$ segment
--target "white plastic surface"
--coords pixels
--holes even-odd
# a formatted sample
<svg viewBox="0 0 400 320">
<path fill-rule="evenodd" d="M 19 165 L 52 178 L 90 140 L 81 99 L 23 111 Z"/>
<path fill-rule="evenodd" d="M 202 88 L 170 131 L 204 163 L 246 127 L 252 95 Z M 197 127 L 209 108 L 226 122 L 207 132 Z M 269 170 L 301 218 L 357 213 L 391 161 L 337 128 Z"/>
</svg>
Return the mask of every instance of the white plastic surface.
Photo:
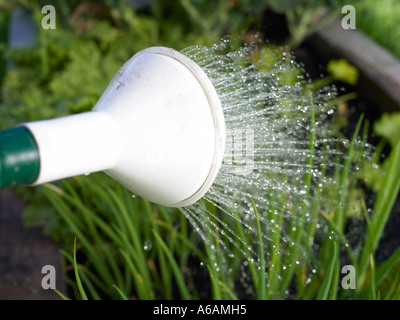
<svg viewBox="0 0 400 320">
<path fill-rule="evenodd" d="M 107 113 L 94 111 L 50 120 L 32 122 L 24 124 L 33 134 L 39 149 L 40 159 L 40 170 L 38 178 L 34 183 L 36 185 L 82 174 L 88 174 L 92 172 L 102 171 L 106 168 L 114 167 L 119 157 L 122 147 L 119 131 L 116 124 Z"/>
<path fill-rule="evenodd" d="M 190 59 L 171 49 L 159 47 L 154 47 L 139 52 L 123 65 L 111 82 L 96 105 L 92 112 L 63 118 L 26 124 L 33 134 L 38 143 L 42 168 L 36 184 L 75 175 L 97 171 L 104 171 L 124 185 L 134 193 L 155 203 L 177 207 L 189 205 L 201 198 L 211 186 L 219 170 L 222 160 L 225 143 L 225 124 L 219 99 L 210 81 L 201 69 Z"/>
</svg>

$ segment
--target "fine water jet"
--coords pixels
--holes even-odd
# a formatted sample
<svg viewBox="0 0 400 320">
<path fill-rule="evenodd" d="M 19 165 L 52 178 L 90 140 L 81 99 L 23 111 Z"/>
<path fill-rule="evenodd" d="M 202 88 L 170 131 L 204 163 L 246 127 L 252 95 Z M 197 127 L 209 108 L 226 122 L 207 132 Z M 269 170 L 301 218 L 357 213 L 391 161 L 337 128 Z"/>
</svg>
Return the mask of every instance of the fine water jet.
<svg viewBox="0 0 400 320">
<path fill-rule="evenodd" d="M 225 145 L 225 122 L 220 100 L 217 93 L 208 77 L 199 66 L 186 56 L 172 49 L 161 47 L 153 47 L 138 52 L 120 68 L 94 107 L 92 111 L 60 118 L 26 123 L 14 128 L 4 130 L 0 132 L 0 188 L 21 184 L 37 185 L 77 175 L 100 171 L 104 171 L 136 194 L 152 202 L 173 207 L 182 207 L 192 204 L 204 196 L 214 182 L 222 162 Z"/>
</svg>

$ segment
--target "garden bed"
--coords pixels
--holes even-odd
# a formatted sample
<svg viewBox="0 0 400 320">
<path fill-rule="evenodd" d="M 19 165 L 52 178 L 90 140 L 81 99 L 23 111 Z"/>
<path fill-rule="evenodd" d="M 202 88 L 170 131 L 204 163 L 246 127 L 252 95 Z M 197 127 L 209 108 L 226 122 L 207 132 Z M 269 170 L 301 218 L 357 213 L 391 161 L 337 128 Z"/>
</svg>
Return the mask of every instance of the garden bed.
<svg viewBox="0 0 400 320">
<path fill-rule="evenodd" d="M 344 58 L 359 69 L 359 79 L 355 88 L 357 92 L 357 98 L 348 102 L 351 111 L 348 131 L 353 130 L 361 113 L 371 122 L 371 133 L 369 137 L 369 142 L 374 145 L 378 144 L 380 139 L 374 135 L 372 131 L 373 123 L 386 112 L 400 112 L 400 62 L 396 57 L 359 30 L 350 29 L 346 30 L 342 28 L 340 19 L 335 19 L 304 43 L 304 47 L 308 48 L 308 52 L 315 60 L 324 65 L 330 60 Z M 400 196 L 398 196 L 379 246 L 377 261 L 383 261 L 388 258 L 393 251 L 400 246 Z M 390 148 L 386 147 L 384 154 L 389 154 Z M 374 195 L 367 190 L 371 197 Z"/>
<path fill-rule="evenodd" d="M 322 61 L 327 61 L 330 59 L 341 57 L 346 59 L 360 70 L 360 76 L 357 88 L 361 97 L 370 102 L 378 108 L 380 112 L 387 111 L 387 112 L 400 111 L 400 63 L 398 59 L 359 30 L 350 29 L 346 30 L 342 28 L 340 19 L 335 19 L 330 23 L 319 31 L 316 34 L 309 42 L 313 50 L 318 53 Z"/>
<path fill-rule="evenodd" d="M 189 226 L 189 231 L 185 229 L 186 222 L 179 216 L 177 225 L 173 223 L 168 212 L 156 208 L 143 201 L 132 202 L 132 195 L 119 187 L 114 185 L 107 186 L 103 183 L 84 179 L 75 179 L 60 185 L 64 188 L 64 192 L 56 185 L 46 191 L 47 195 L 52 192 L 52 197 L 48 197 L 54 206 L 58 206 L 59 211 L 65 210 L 66 222 L 70 216 L 69 226 L 75 226 L 74 233 L 79 232 L 81 213 L 85 212 L 84 219 L 91 221 L 90 228 L 84 229 L 78 237 L 78 263 L 84 266 L 91 258 L 99 263 L 98 253 L 106 252 L 102 259 L 111 265 L 115 274 L 124 271 L 124 275 L 129 273 L 129 261 L 135 261 L 135 265 L 142 267 L 142 274 L 145 274 L 147 269 L 151 267 L 151 272 L 159 278 L 155 291 L 148 291 L 157 297 L 173 298 L 183 296 L 186 291 L 177 285 L 172 279 L 180 275 L 174 268 L 173 261 L 168 259 L 173 256 L 183 264 L 182 273 L 197 290 L 197 296 L 202 299 L 212 298 L 212 284 L 209 280 L 210 276 L 210 270 L 206 268 L 201 260 L 191 252 L 198 248 L 193 248 L 192 237 L 187 243 L 186 237 L 193 235 Z M 397 70 L 398 67 L 390 55 L 382 52 L 373 42 L 364 36 L 360 36 L 358 32 L 338 28 L 338 19 L 302 44 L 295 50 L 294 57 L 305 66 L 305 71 L 313 80 L 319 79 L 321 74 L 326 74 L 326 65 L 330 59 L 345 58 L 360 70 L 360 77 L 357 85 L 353 86 L 338 82 L 334 84 L 341 89 L 340 94 L 350 93 L 356 91 L 358 97 L 345 102 L 345 108 L 339 110 L 348 122 L 348 126 L 342 130 L 346 136 L 351 137 L 359 117 L 363 113 L 368 120 L 372 123 L 379 118 L 383 111 L 391 111 L 398 110 L 399 97 L 396 88 L 399 78 L 393 70 Z M 86 70 L 86 65 L 77 63 L 71 73 L 56 73 L 60 80 L 52 84 L 54 89 L 57 85 L 66 92 L 66 99 L 61 94 L 57 106 L 65 113 L 65 101 L 76 108 L 71 110 L 78 112 L 87 107 L 92 105 L 95 99 L 96 93 L 88 97 L 85 90 L 81 95 L 80 100 L 75 97 L 76 93 L 65 90 L 65 80 L 75 75 L 76 71 Z M 104 48 L 111 44 L 111 38 L 118 33 L 116 28 L 109 32 L 110 39 L 103 35 L 103 31 L 92 37 L 88 36 L 88 42 L 80 41 L 81 46 L 77 45 L 76 49 L 85 48 L 90 51 L 84 50 L 79 54 L 69 56 L 70 52 L 62 47 L 62 42 L 59 38 L 59 47 L 50 47 L 49 51 L 54 50 L 62 53 L 74 63 L 79 61 L 81 55 L 93 52 L 99 61 L 103 52 L 96 47 L 100 42 L 99 47 Z M 381 257 L 376 257 L 377 261 L 384 261 L 394 249 L 398 248 L 400 241 L 398 236 L 399 224 L 399 201 L 395 206 L 386 231 L 386 237 L 380 242 L 384 252 Z M 120 226 L 121 233 L 113 234 L 106 226 L 98 224 L 105 229 L 100 229 L 101 237 L 98 237 L 97 220 L 90 220 L 93 213 L 100 221 L 114 218 L 114 213 L 126 212 L 139 214 L 133 218 L 127 216 L 119 216 L 115 225 Z M 112 247 L 112 240 L 104 237 L 102 231 L 107 230 L 112 237 L 122 242 L 126 241 L 125 237 L 117 238 L 121 235 L 125 236 L 122 231 L 127 224 L 132 230 L 127 230 L 132 238 L 126 246 L 122 259 L 119 251 Z M 7 205 L 17 208 L 15 215 L 20 216 L 23 209 L 21 202 L 6 191 L 4 200 Z M 11 220 L 8 215 L 2 215 L 8 219 L 1 225 L 19 225 L 18 229 L 9 228 L 20 235 L 29 235 L 30 231 L 22 230 L 20 226 L 21 221 Z M 57 246 L 47 239 L 44 245 L 40 237 L 32 238 L 23 236 L 21 241 L 39 242 L 41 248 L 49 246 L 56 250 Z M 144 246 L 138 240 L 132 252 L 143 249 L 143 256 L 141 262 L 135 254 L 129 256 L 131 260 L 127 259 L 131 243 L 138 239 L 143 240 Z M 109 290 L 103 297 L 120 297 L 112 286 L 114 283 L 108 282 L 102 287 L 94 287 L 98 289 Z M 236 294 L 238 298 L 246 297 L 245 290 L 239 282 L 234 286 L 237 290 Z M 1 247 L 9 249 L 12 245 L 18 251 L 22 250 L 18 245 L 18 240 L 5 242 Z M 281 15 L 276 21 L 275 30 L 287 30 Z M 64 291 L 71 296 L 79 297 L 75 284 Z M 93 60 L 88 58 L 89 69 L 94 72 L 94 78 L 102 79 L 104 75 L 99 76 L 98 70 L 89 64 Z M 157 225 L 156 230 L 161 229 L 163 239 L 156 239 L 151 235 Z M 25 296 L 21 295 L 20 298 L 29 299 L 32 293 L 37 294 L 38 288 L 29 289 Z M 94 242 L 92 252 L 86 250 L 87 258 L 83 253 L 86 248 L 83 239 L 88 243 Z M 62 230 L 62 235 L 71 239 L 71 232 L 66 231 L 65 224 Z M 284 31 L 277 40 L 278 43 L 284 43 L 286 35 Z M 71 241 L 70 240 L 67 254 L 72 265 Z M 5 261 L 7 271 L 14 270 L 14 265 Z M 72 279 L 75 275 L 72 267 L 66 274 Z M 19 260 L 21 264 L 26 257 L 18 254 L 15 259 Z M 142 36 L 145 44 L 148 38 L 145 31 L 137 37 Z M 166 248 L 170 244 L 174 248 L 171 256 Z M 106 24 L 100 25 L 100 30 L 110 30 Z M 379 138 L 371 138 L 370 143 L 377 144 Z M 93 272 L 97 276 L 96 272 L 101 269 L 89 268 L 89 272 Z M 11 272 L 3 273 L 4 279 L 8 274 L 17 279 Z M 165 287 L 165 283 L 172 285 L 171 291 Z M 141 285 L 137 292 L 133 292 L 135 297 L 140 294 Z M 59 58 L 61 66 L 68 61 Z M 79 72 L 83 79 L 87 76 L 85 72 Z M 132 272 L 131 279 L 135 279 L 137 272 Z M 53 81 L 49 75 L 50 80 L 46 78 L 42 83 Z M 372 60 L 368 55 L 370 49 L 373 54 Z M 46 260 L 46 264 L 52 264 L 57 262 Z M 129 20 L 122 19 L 118 22 L 122 24 Z M 45 260 L 43 256 L 39 259 L 42 265 Z M 208 250 L 200 245 L 202 253 Z M 164 274 L 168 276 L 161 281 L 160 279 Z M 90 239 L 91 231 L 96 237 Z M 126 292 L 132 294 L 127 285 Z M 151 245 L 148 245 L 148 239 L 152 239 Z M 120 280 L 121 285 L 129 284 Z M 53 91 L 57 94 L 63 90 L 57 90 Z M 164 238 L 167 246 L 162 246 Z M 163 270 L 158 274 L 156 273 L 159 268 Z M 127 49 L 121 45 L 122 52 Z M 51 105 L 42 104 L 50 109 Z M 183 257 L 177 256 L 184 251 Z M 5 255 L 9 255 L 10 251 L 5 251 Z M 107 275 L 106 266 L 103 273 Z M 78 90 L 84 87 L 77 85 Z M 180 238 L 172 238 L 178 234 Z M 144 289 L 143 297 L 147 297 Z M 101 260 L 99 266 L 103 268 Z M 142 21 L 149 22 L 147 18 Z M 266 23 L 263 27 L 269 27 Z M 356 40 L 349 38 L 354 36 Z M 362 49 L 368 46 L 368 50 Z M 134 222 L 133 226 L 128 224 Z M 114 259 L 117 256 L 119 260 Z M 137 283 L 143 280 L 139 279 Z M 149 247 L 153 247 L 152 251 Z"/>
<path fill-rule="evenodd" d="M 354 86 L 336 80 L 334 84 L 343 95 L 355 92 L 357 96 L 345 103 L 345 109 L 338 109 L 337 112 L 342 112 L 347 119 L 347 126 L 342 129 L 343 133 L 350 138 L 361 115 L 371 123 L 367 142 L 376 147 L 382 139 L 373 133 L 373 124 L 386 112 L 400 112 L 400 61 L 393 55 L 366 35 L 362 31 L 342 28 L 341 19 L 337 17 L 302 43 L 299 47 L 294 50 L 294 58 L 304 66 L 311 79 L 315 80 L 324 76 L 328 73 L 326 69 L 327 63 L 333 59 L 345 59 L 359 70 L 358 83 Z M 384 262 L 400 245 L 400 194 L 398 196 L 379 244 L 376 256 L 376 263 Z M 376 194 L 368 188 L 364 187 L 370 206 L 375 200 Z M 280 30 L 288 29 L 280 18 L 281 25 L 274 27 Z M 390 146 L 386 146 L 383 153 L 383 157 L 387 156 L 391 150 Z M 348 225 L 350 229 L 355 227 Z"/>
</svg>

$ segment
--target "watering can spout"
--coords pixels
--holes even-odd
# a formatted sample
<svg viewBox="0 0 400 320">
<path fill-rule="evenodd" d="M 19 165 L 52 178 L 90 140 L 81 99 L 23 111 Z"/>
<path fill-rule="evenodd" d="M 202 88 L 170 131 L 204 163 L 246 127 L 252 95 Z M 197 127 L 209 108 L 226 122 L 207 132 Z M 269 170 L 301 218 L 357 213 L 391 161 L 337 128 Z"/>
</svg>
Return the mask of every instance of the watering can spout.
<svg viewBox="0 0 400 320">
<path fill-rule="evenodd" d="M 192 204 L 203 196 L 212 185 L 221 165 L 225 146 L 225 122 L 219 98 L 210 80 L 201 68 L 187 57 L 172 49 L 160 47 L 154 47 L 140 51 L 124 64 L 116 74 L 92 111 L 60 118 L 26 123 L 16 128 L 6 130 L 0 133 L 0 151 L 2 159 L 0 165 L 0 188 L 20 184 L 30 184 L 35 185 L 81 174 L 99 171 L 103 171 L 124 185 L 134 193 L 150 201 L 167 206 L 179 207 Z"/>
</svg>

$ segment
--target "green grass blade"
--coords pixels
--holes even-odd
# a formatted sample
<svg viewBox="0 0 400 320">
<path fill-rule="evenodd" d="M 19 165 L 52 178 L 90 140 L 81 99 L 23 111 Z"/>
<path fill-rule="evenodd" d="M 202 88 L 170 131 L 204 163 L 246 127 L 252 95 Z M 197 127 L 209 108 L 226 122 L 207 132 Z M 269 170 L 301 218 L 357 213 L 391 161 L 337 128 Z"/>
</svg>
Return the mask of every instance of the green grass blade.
<svg viewBox="0 0 400 320">
<path fill-rule="evenodd" d="M 235 216 L 236 214 L 235 225 L 235 231 L 239 238 L 243 240 L 243 243 L 252 243 L 248 240 L 248 236 L 247 236 L 243 226 L 240 222 L 240 214 L 238 211 L 234 211 Z M 249 262 L 248 265 L 249 270 L 254 287 L 257 287 L 257 272 L 256 268 L 254 264 Z M 242 247 L 246 257 L 251 257 L 252 255 L 251 251 L 250 251 L 249 247 L 243 244 Z"/>
<path fill-rule="evenodd" d="M 64 192 L 60 194 L 61 193 L 54 193 L 54 190 L 51 185 L 45 185 L 44 191 L 47 196 L 49 200 L 57 211 L 59 213 L 75 236 L 79 239 L 86 251 L 88 256 L 95 266 L 99 273 L 101 277 L 105 282 L 112 283 L 113 280 L 104 263 L 100 258 L 98 254 L 95 250 L 91 242 L 77 222 L 72 211 L 70 209 L 64 202 L 62 197 L 65 196 Z"/>
<path fill-rule="evenodd" d="M 363 252 L 360 259 L 358 270 L 358 283 L 357 287 L 361 289 L 366 276 L 366 272 L 369 264 L 370 254 L 375 255 L 375 251 L 382 236 L 385 227 L 400 189 L 400 169 L 399 165 L 400 161 L 400 140 L 392 150 L 387 160 L 388 162 L 386 174 L 384 178 L 383 183 L 376 200 L 373 210 L 373 215 L 370 222 L 370 227 L 368 230 Z"/>
<path fill-rule="evenodd" d="M 80 274 L 82 278 L 81 280 L 86 286 L 89 289 L 93 288 L 93 290 L 89 292 L 91 293 L 93 297 L 95 300 L 97 296 L 100 300 L 100 298 L 96 291 L 94 289 L 91 283 L 95 284 L 98 289 L 104 292 L 109 292 L 107 284 L 90 270 L 83 265 L 80 265 L 80 270 L 83 272 Z M 64 250 L 60 250 L 63 255 L 68 262 L 73 266 L 73 256 L 68 252 Z M 71 279 L 66 278 L 66 280 L 69 285 L 76 286 L 76 281 L 72 281 Z"/>
<path fill-rule="evenodd" d="M 336 300 L 337 298 L 338 291 L 337 289 L 339 285 L 339 270 L 340 266 L 339 263 L 339 259 L 338 259 L 335 264 L 332 279 L 331 284 L 331 288 L 329 292 L 328 299 L 329 300 Z"/>
<path fill-rule="evenodd" d="M 398 283 L 396 292 L 392 295 L 391 300 L 400 300 L 400 284 Z"/>
<path fill-rule="evenodd" d="M 115 258 L 110 251 L 108 245 L 107 247 L 103 240 L 104 236 L 99 234 L 99 231 L 101 231 L 112 239 L 114 243 L 118 244 L 119 240 L 114 231 L 109 227 L 105 221 L 97 216 L 97 212 L 95 212 L 90 208 L 88 208 L 81 198 L 75 194 L 73 188 L 70 184 L 64 183 L 67 187 L 68 190 L 71 190 L 72 196 L 69 195 L 65 192 L 63 192 L 61 197 L 65 199 L 69 203 L 78 209 L 84 219 L 87 232 L 86 233 L 91 236 L 92 242 L 92 247 L 103 248 L 102 252 L 103 252 L 106 258 L 107 263 L 102 264 L 105 265 L 109 265 L 111 269 L 113 275 L 119 285 L 123 284 L 122 283 L 122 275 L 116 263 Z M 82 181 L 86 179 L 81 179 Z"/>
<path fill-rule="evenodd" d="M 153 231 L 153 234 L 157 242 L 161 247 L 165 254 L 170 264 L 176 280 L 182 299 L 186 300 L 190 299 L 190 294 L 187 289 L 184 279 L 183 275 L 172 254 L 168 248 L 165 243 L 161 238 L 159 234 Z"/>
<path fill-rule="evenodd" d="M 129 238 L 136 250 L 136 253 L 138 256 L 136 260 L 137 262 L 137 267 L 140 272 L 142 276 L 144 281 L 149 288 L 150 292 L 152 289 L 152 283 L 150 279 L 149 271 L 147 267 L 146 260 L 143 249 L 143 244 L 139 236 L 139 226 L 134 224 L 129 214 L 126 210 L 124 204 L 113 190 L 109 189 L 109 194 L 113 199 L 120 213 L 127 228 Z"/>
<path fill-rule="evenodd" d="M 131 273 L 135 286 L 137 293 L 138 298 L 141 299 L 145 300 L 149 300 L 153 298 L 153 296 L 152 292 L 149 292 L 143 280 L 143 279 L 134 265 L 128 253 L 121 249 L 120 250 L 120 251 L 124 258 L 128 269 Z"/>
<path fill-rule="evenodd" d="M 386 277 L 392 270 L 400 260 L 400 247 L 396 249 L 396 250 L 388 259 L 377 268 L 377 271 L 375 277 L 377 287 Z"/>
<path fill-rule="evenodd" d="M 66 296 L 58 290 L 56 289 L 53 290 L 64 300 L 71 300 L 70 298 Z"/>
<path fill-rule="evenodd" d="M 373 300 L 377 300 L 376 290 L 375 271 L 375 265 L 374 260 L 372 254 L 370 256 L 370 287 L 369 285 L 370 291 L 370 299 Z"/>
<path fill-rule="evenodd" d="M 394 278 L 391 282 L 391 285 L 383 298 L 383 300 L 390 300 L 392 297 L 395 291 L 398 289 L 399 285 L 399 274 L 396 274 Z"/>
<path fill-rule="evenodd" d="M 335 224 L 336 222 L 336 226 L 340 231 L 344 226 L 345 213 L 344 209 L 346 201 L 347 192 L 345 192 L 347 184 L 349 180 L 349 174 L 350 166 L 353 160 L 354 156 L 354 152 L 355 144 L 358 134 L 359 134 L 364 117 L 362 114 L 359 119 L 352 137 L 343 165 L 340 176 L 339 184 L 339 188 L 338 203 L 342 204 L 338 208 L 335 213 L 334 218 Z"/>
<path fill-rule="evenodd" d="M 266 299 L 283 297 L 282 296 L 283 293 L 280 287 L 280 276 L 282 265 L 282 254 L 278 253 L 281 248 L 281 238 L 283 227 L 283 218 L 285 209 L 284 205 L 287 199 L 287 193 L 285 192 L 282 197 L 281 203 L 283 204 L 278 215 L 275 216 L 274 212 L 275 208 L 269 208 L 271 215 L 269 219 L 276 219 L 276 225 L 278 226 L 272 236 L 273 240 L 272 245 L 270 249 L 270 260 L 267 277 L 268 281 L 268 290 Z M 277 296 L 278 291 L 279 295 Z"/>
<path fill-rule="evenodd" d="M 311 90 L 308 90 L 308 94 L 310 99 L 310 119 L 309 128 L 308 155 L 306 161 L 306 171 L 304 175 L 304 179 L 303 188 L 305 192 L 303 199 L 305 200 L 309 200 L 311 196 L 312 175 L 312 171 L 314 163 L 315 146 L 316 132 L 315 133 L 316 126 L 316 122 L 314 101 Z M 304 236 L 304 226 L 302 222 L 305 220 L 306 216 L 310 209 L 309 201 L 301 201 L 298 205 L 299 207 L 297 215 L 299 219 L 291 219 L 289 230 L 289 237 L 297 244 L 308 241 L 309 236 Z M 297 265 L 295 262 L 298 260 L 300 253 L 298 246 L 297 245 L 289 247 L 287 266 L 285 273 L 282 276 L 283 280 L 282 282 L 281 291 L 285 292 L 292 281 Z"/>
<path fill-rule="evenodd" d="M 126 296 L 123 291 L 114 284 L 113 286 L 120 296 L 122 300 L 129 300 Z"/>
<path fill-rule="evenodd" d="M 89 271 L 89 270 L 83 266 L 81 264 L 80 266 L 80 275 L 82 284 L 84 284 L 86 289 L 91 299 L 96 300 L 102 300 L 98 291 L 93 284 L 89 275 L 85 273 Z M 105 292 L 107 292 L 109 291 L 109 287 L 107 287 Z"/>
<path fill-rule="evenodd" d="M 218 278 L 218 276 L 214 268 L 210 268 L 212 267 L 208 264 L 207 263 L 207 268 L 210 276 L 210 280 L 211 284 L 213 299 L 216 300 L 221 300 L 222 298 L 219 286 L 218 284 L 221 282 L 222 284 L 222 282 L 217 280 Z"/>
<path fill-rule="evenodd" d="M 227 285 L 221 281 L 218 282 L 218 283 L 221 288 L 227 293 L 228 297 L 228 299 L 234 300 L 238 300 L 238 298 L 234 293 L 228 286 L 229 285 Z"/>
<path fill-rule="evenodd" d="M 253 200 L 254 199 L 250 199 L 253 205 L 254 210 L 256 218 L 257 235 L 258 249 L 258 260 L 259 264 L 258 277 L 257 296 L 258 300 L 265 300 L 266 298 L 266 283 L 265 275 L 266 277 L 265 268 L 265 264 L 264 249 L 261 229 L 259 217 L 256 206 Z"/>
<path fill-rule="evenodd" d="M 328 297 L 330 290 L 337 290 L 337 288 L 332 286 L 333 284 L 333 280 L 332 282 L 334 271 L 335 271 L 338 260 L 338 254 L 339 248 L 335 241 L 333 244 L 333 254 L 326 274 L 323 282 L 320 288 L 317 296 L 317 300 L 326 300 Z"/>
<path fill-rule="evenodd" d="M 77 263 L 76 258 L 76 239 L 75 237 L 74 244 L 74 250 L 73 255 L 74 269 L 76 281 L 80 295 L 83 300 L 88 300 L 88 298 L 82 285 L 80 277 Z"/>
</svg>

